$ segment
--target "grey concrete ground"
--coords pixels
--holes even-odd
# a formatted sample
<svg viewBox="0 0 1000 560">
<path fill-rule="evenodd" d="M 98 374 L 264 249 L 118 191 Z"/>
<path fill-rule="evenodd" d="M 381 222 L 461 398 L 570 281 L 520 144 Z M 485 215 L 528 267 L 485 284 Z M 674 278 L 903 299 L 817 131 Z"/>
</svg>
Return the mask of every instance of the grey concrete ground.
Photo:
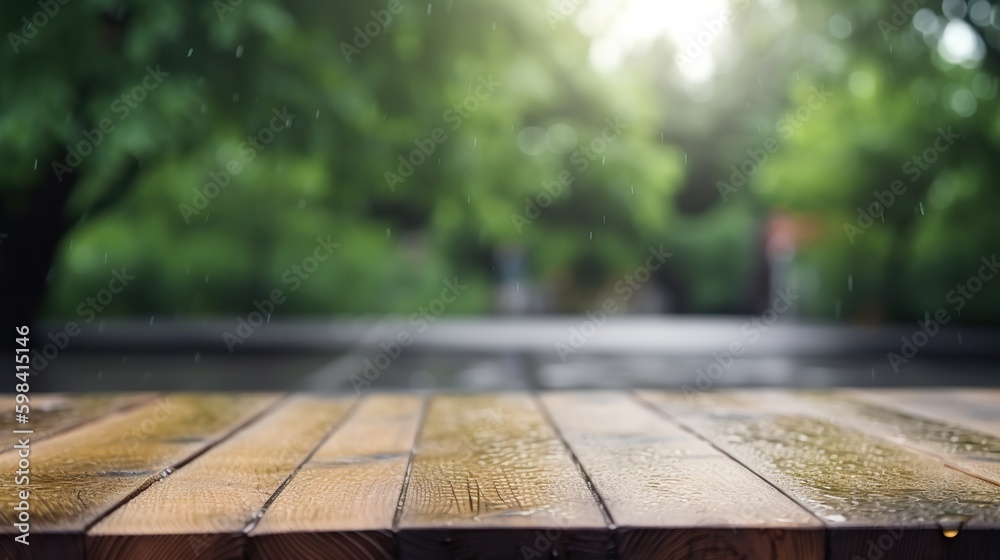
<svg viewBox="0 0 1000 560">
<path fill-rule="evenodd" d="M 107 323 L 76 338 L 35 376 L 35 391 L 151 390 L 291 390 L 353 392 L 411 389 L 470 390 L 667 387 L 691 390 L 761 386 L 808 387 L 848 386 L 1000 386 L 1000 338 L 997 331 L 967 328 L 943 330 L 927 337 L 915 334 L 917 327 L 867 328 L 791 323 L 768 325 L 748 323 L 751 318 L 622 318 L 597 325 L 584 316 L 534 319 L 440 319 L 425 330 L 405 321 L 393 319 L 282 323 L 258 327 L 230 352 L 221 336 L 236 329 L 225 322 L 161 323 L 155 327 L 130 323 Z M 905 346 L 908 339 L 920 343 L 912 357 Z M 58 323 L 42 326 L 38 332 L 59 328 Z M 891 353 L 906 361 L 892 362 Z"/>
</svg>

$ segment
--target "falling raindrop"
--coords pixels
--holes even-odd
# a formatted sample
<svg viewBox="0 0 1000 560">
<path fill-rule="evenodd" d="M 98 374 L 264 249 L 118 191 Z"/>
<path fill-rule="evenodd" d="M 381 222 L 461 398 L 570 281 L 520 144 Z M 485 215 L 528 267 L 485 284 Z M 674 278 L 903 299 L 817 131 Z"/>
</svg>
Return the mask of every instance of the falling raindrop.
<svg viewBox="0 0 1000 560">
<path fill-rule="evenodd" d="M 496 23 L 494 20 L 493 25 L 493 29 L 495 32 L 496 28 Z"/>
<path fill-rule="evenodd" d="M 685 153 L 684 156 L 684 160 L 686 165 L 688 162 L 688 154 Z"/>
<path fill-rule="evenodd" d="M 36 158 L 34 161 L 34 170 L 37 170 L 37 165 L 38 161 Z"/>
<path fill-rule="evenodd" d="M 473 145 L 476 146 L 477 144 L 477 137 L 474 137 L 474 141 Z"/>
<path fill-rule="evenodd" d="M 762 89 L 763 89 L 762 81 L 761 78 L 758 77 L 758 82 L 761 90 Z"/>
<path fill-rule="evenodd" d="M 206 224 L 209 218 L 210 214 L 210 213 L 207 213 L 206 215 L 205 222 Z"/>
<path fill-rule="evenodd" d="M 107 264 L 108 253 L 106 252 L 104 256 L 104 264 Z"/>
<path fill-rule="evenodd" d="M 606 156 L 602 156 L 602 166 L 604 166 L 606 158 Z"/>
<path fill-rule="evenodd" d="M 388 239 L 390 236 L 390 228 L 387 228 L 386 233 L 386 238 Z"/>
<path fill-rule="evenodd" d="M 187 53 L 187 57 L 191 57 L 193 53 L 193 48 L 189 48 L 188 52 Z"/>
<path fill-rule="evenodd" d="M 190 266 L 189 264 L 186 268 L 186 275 L 189 275 L 190 273 Z"/>
<path fill-rule="evenodd" d="M 320 115 L 320 111 L 318 110 L 317 109 L 315 116 L 316 120 L 317 118 L 317 121 Z"/>
<path fill-rule="evenodd" d="M 206 274 L 204 281 L 205 284 L 209 283 L 210 275 L 211 274 Z"/>
<path fill-rule="evenodd" d="M 517 281 L 516 284 L 516 291 L 519 292 L 519 281 Z"/>
<path fill-rule="evenodd" d="M 631 190 L 631 194 L 635 195 L 634 194 L 634 185 L 630 185 Z"/>
<path fill-rule="evenodd" d="M 236 58 L 241 58 L 243 53 L 243 46 L 242 44 L 238 46 L 236 52 Z"/>
<path fill-rule="evenodd" d="M 207 105 L 206 104 L 202 104 L 200 111 L 202 114 L 206 113 L 207 109 Z"/>
<path fill-rule="evenodd" d="M 661 143 L 663 143 L 664 139 L 664 133 L 665 132 L 661 131 Z"/>
<path fill-rule="evenodd" d="M 430 3 L 427 6 L 427 14 L 428 16 L 431 15 L 432 7 Z"/>
<path fill-rule="evenodd" d="M 382 120 L 384 121 L 386 119 L 387 115 L 387 113 L 385 113 Z"/>
<path fill-rule="evenodd" d="M 591 230 L 589 233 L 589 239 L 592 240 L 593 234 L 593 233 Z"/>
<path fill-rule="evenodd" d="M 959 334 L 958 332 L 957 337 L 959 344 L 962 344 L 962 336 L 960 332 Z"/>
<path fill-rule="evenodd" d="M 800 80 L 800 77 L 798 69 L 796 72 L 796 76 L 797 80 Z"/>
<path fill-rule="evenodd" d="M 604 216 L 602 216 L 603 224 L 606 225 L 606 215 Z"/>
<path fill-rule="evenodd" d="M 98 379 L 101 379 L 103 375 L 103 370 L 100 370 L 98 374 Z"/>
<path fill-rule="evenodd" d="M 233 102 L 238 102 L 239 100 L 239 95 L 238 93 L 234 93 L 233 96 Z"/>
<path fill-rule="evenodd" d="M 924 209 L 921 201 L 919 204 L 919 207 L 921 215 L 924 215 Z"/>
<path fill-rule="evenodd" d="M 200 352 L 196 352 L 194 358 L 194 362 L 196 363 L 200 362 L 201 356 Z"/>
<path fill-rule="evenodd" d="M 154 322 L 155 316 L 151 316 L 150 321 L 150 326 L 152 326 Z"/>
</svg>

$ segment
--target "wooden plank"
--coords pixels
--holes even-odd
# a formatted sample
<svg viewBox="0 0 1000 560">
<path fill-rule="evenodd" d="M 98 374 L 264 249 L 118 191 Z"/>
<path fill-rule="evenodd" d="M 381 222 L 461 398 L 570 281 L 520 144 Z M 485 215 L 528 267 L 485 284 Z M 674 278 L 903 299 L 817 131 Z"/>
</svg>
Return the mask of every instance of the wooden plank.
<svg viewBox="0 0 1000 560">
<path fill-rule="evenodd" d="M 400 555 L 404 558 L 498 559 L 523 558 L 607 558 L 611 546 L 608 525 L 582 473 L 531 395 L 515 394 L 439 395 L 432 400 L 419 438 L 398 523 Z"/>
<path fill-rule="evenodd" d="M 3 411 L 0 415 L 0 452 L 10 450 L 17 442 L 17 435 L 13 434 L 13 430 L 30 429 L 32 442 L 37 442 L 45 438 L 82 425 L 115 411 L 135 406 L 154 397 L 154 393 L 88 394 L 41 393 L 28 395 L 29 424 L 17 423 L 15 415 L 15 396 L 10 394 L 2 395 Z"/>
<path fill-rule="evenodd" d="M 286 401 L 264 416 L 166 478 L 160 480 L 96 524 L 87 534 L 87 555 L 89 559 L 116 560 L 132 558 L 163 560 L 186 560 L 194 556 L 206 559 L 242 559 L 245 540 L 243 530 L 255 517 L 269 499 L 347 413 L 352 401 L 346 398 L 322 398 L 299 396 Z"/>
<path fill-rule="evenodd" d="M 896 410 L 906 414 L 925 417 L 946 423 L 960 425 L 996 436 L 1000 436 L 1000 391 L 985 389 L 936 389 L 932 390 L 892 389 L 878 389 L 874 390 L 847 390 L 842 393 L 852 399 Z"/>
<path fill-rule="evenodd" d="M 637 403 L 629 394 L 620 392 L 544 393 L 541 398 L 555 424 L 593 482 L 618 529 L 618 558 L 622 560 L 639 559 L 682 560 L 697 558 L 756 560 L 804 560 L 824 558 L 823 525 L 812 515 L 738 463 L 700 439 Z"/>
<path fill-rule="evenodd" d="M 270 505 L 260 522 L 250 533 L 248 553 L 252 560 L 291 558 L 302 559 L 389 559 L 395 557 L 395 545 L 392 533 L 394 518 L 423 409 L 423 398 L 412 395 L 380 394 L 365 398 L 348 420 L 323 444 Z"/>
<path fill-rule="evenodd" d="M 1000 485 L 1000 437 L 993 434 L 1000 433 L 1000 422 L 993 423 L 993 433 L 988 433 L 969 428 L 947 419 L 967 415 L 969 410 L 978 415 L 966 400 L 949 414 L 939 414 L 950 409 L 937 402 L 929 406 L 937 413 L 919 414 L 920 407 L 904 406 L 894 407 L 892 395 L 868 395 L 862 392 L 803 391 L 794 393 L 795 402 L 807 408 L 812 414 L 821 415 L 843 425 L 937 457 L 950 467 Z M 770 402 L 788 402 L 790 397 L 786 392 L 767 397 Z M 975 422 L 982 425 L 990 425 L 989 421 Z"/>
<path fill-rule="evenodd" d="M 887 560 L 922 558 L 950 558 L 975 559 L 996 558 L 994 551 L 1000 550 L 1000 487 L 952 469 L 936 459 L 841 424 L 837 419 L 822 418 L 809 403 L 770 399 L 765 392 L 747 391 L 702 394 L 693 402 L 677 393 L 642 391 L 639 395 L 716 445 L 820 517 L 827 525 L 827 557 L 836 560 L 877 557 Z"/>
<path fill-rule="evenodd" d="M 211 395 L 179 394 L 159 398 L 145 405 L 110 415 L 79 429 L 64 433 L 30 446 L 30 547 L 14 543 L 13 510 L 9 506 L 0 510 L 0 548 L 12 558 L 82 558 L 85 528 L 124 500 L 166 474 L 173 468 L 215 443 L 263 411 L 278 398 L 272 395 Z M 17 449 L 0 455 L 0 473 L 14 473 L 18 468 Z"/>
</svg>

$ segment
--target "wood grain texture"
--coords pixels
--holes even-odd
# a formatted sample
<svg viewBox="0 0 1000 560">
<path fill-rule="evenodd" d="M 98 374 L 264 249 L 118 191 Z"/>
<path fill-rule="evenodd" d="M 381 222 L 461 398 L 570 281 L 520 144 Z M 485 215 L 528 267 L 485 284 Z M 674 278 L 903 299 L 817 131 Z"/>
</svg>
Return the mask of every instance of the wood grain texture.
<svg viewBox="0 0 1000 560">
<path fill-rule="evenodd" d="M 540 409 L 536 398 L 526 394 L 490 394 L 486 395 L 439 395 L 431 400 L 412 463 L 398 527 L 400 554 L 403 558 L 497 559 L 504 558 L 606 558 L 611 548 L 607 524 L 594 497 L 577 465 Z"/>
<path fill-rule="evenodd" d="M 321 560 L 388 559 L 394 557 L 393 521 L 421 417 L 424 399 L 418 395 L 373 395 L 363 400 L 348 420 L 323 444 L 270 505 L 260 522 L 250 533 L 248 553 L 252 560 L 291 558 L 303 560 Z"/>
<path fill-rule="evenodd" d="M 276 400 L 276 396 L 239 394 L 219 395 L 176 394 L 159 398 L 143 406 L 112 414 L 78 429 L 55 436 L 32 445 L 30 455 L 31 546 L 27 547 L 13 542 L 12 507 L 0 508 L 0 548 L 12 558 L 81 558 L 83 553 L 83 530 L 131 495 L 146 487 L 172 469 L 213 444 L 262 412 Z M 0 472 L 11 473 L 17 470 L 18 458 L 13 450 L 0 455 Z"/>
<path fill-rule="evenodd" d="M 1000 487 L 951 469 L 932 457 L 843 425 L 838 418 L 826 418 L 807 403 L 785 396 L 778 398 L 765 392 L 741 391 L 703 394 L 692 401 L 677 393 L 646 391 L 638 393 L 678 421 L 691 428 L 820 517 L 827 525 L 827 557 L 836 560 L 877 557 L 886 560 L 922 558 L 948 558 L 977 559 L 994 558 L 1000 547 Z"/>
<path fill-rule="evenodd" d="M 833 392 L 855 400 L 895 410 L 910 415 L 924 417 L 948 424 L 959 425 L 996 436 L 1000 438 L 1000 391 L 985 389 L 943 389 L 925 390 L 903 389 L 879 389 L 875 390 L 850 390 Z"/>
<path fill-rule="evenodd" d="M 130 558 L 153 560 L 234 560 L 242 558 L 245 541 L 243 530 L 257 515 L 280 486 L 323 440 L 347 412 L 352 401 L 346 398 L 323 398 L 300 396 L 282 402 L 279 406 L 171 475 L 155 483 L 96 524 L 87 534 L 87 557 L 96 560 L 124 560 Z"/>
<path fill-rule="evenodd" d="M 731 458 L 620 392 L 544 393 L 541 398 L 555 425 L 591 479 L 619 530 L 618 555 L 619 560 L 645 559 L 678 560 L 709 557 L 721 560 L 806 560 L 823 558 L 823 525 L 816 518 Z"/>
<path fill-rule="evenodd" d="M 918 408 L 892 406 L 891 398 L 842 392 L 818 391 L 804 391 L 791 394 L 781 393 L 768 397 L 768 401 L 787 402 L 791 398 L 808 408 L 811 413 L 833 419 L 840 424 L 940 458 L 948 466 L 1000 486 L 1000 437 L 963 426 L 936 414 L 917 414 Z M 952 419 L 965 413 L 957 409 L 949 415 Z M 934 409 L 942 409 L 941 403 L 935 403 Z"/>
<path fill-rule="evenodd" d="M 29 429 L 34 432 L 30 434 L 32 442 L 38 442 L 45 438 L 70 429 L 81 426 L 105 415 L 140 404 L 153 398 L 154 393 L 100 394 L 75 394 L 44 393 L 29 395 L 29 424 L 16 423 L 15 412 L 15 396 L 11 394 L 1 395 L 0 399 L 3 403 L 0 413 L 0 452 L 10 450 L 17 442 L 17 435 L 13 434 L 13 430 Z"/>
</svg>

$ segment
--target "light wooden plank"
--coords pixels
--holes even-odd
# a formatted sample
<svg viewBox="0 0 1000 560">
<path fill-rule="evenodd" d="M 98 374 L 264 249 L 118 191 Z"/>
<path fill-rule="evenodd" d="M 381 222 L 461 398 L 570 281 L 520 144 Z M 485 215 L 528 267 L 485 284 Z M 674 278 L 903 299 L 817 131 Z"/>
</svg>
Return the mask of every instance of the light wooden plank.
<svg viewBox="0 0 1000 560">
<path fill-rule="evenodd" d="M 937 459 L 841 424 L 837 418 L 826 418 L 807 403 L 769 397 L 766 392 L 744 391 L 703 394 L 693 402 L 679 394 L 644 390 L 639 396 L 659 406 L 662 411 L 701 435 L 823 519 L 828 528 L 827 543 L 828 557 L 835 560 L 850 560 L 875 554 L 884 560 L 923 558 L 992 558 L 990 550 L 1000 550 L 1000 487 L 949 468 Z"/>
<path fill-rule="evenodd" d="M 398 525 L 400 554 L 405 558 L 475 558 L 479 559 L 534 558 L 606 558 L 610 548 L 609 530 L 600 508 L 579 469 L 531 394 L 483 394 L 479 395 L 440 395 L 432 399 L 418 442 Z"/>
<path fill-rule="evenodd" d="M 0 414 L 0 452 L 10 450 L 17 442 L 17 436 L 12 430 L 31 429 L 32 442 L 38 442 L 47 437 L 85 424 L 109 413 L 135 406 L 154 397 L 154 393 L 86 394 L 41 393 L 28 395 L 29 424 L 17 423 L 15 412 L 15 396 L 11 394 L 2 395 L 3 410 Z"/>
<path fill-rule="evenodd" d="M 875 405 L 893 409 L 903 413 L 937 420 L 944 423 L 961 425 L 1000 437 L 1000 391 L 987 389 L 935 389 L 929 390 L 899 389 L 849 390 L 842 393 L 850 398 Z"/>
<path fill-rule="evenodd" d="M 260 522 L 250 533 L 249 558 L 256 560 L 289 558 L 304 559 L 389 559 L 395 557 L 393 522 L 423 409 L 423 398 L 412 395 L 381 394 L 371 396 L 362 401 L 349 419 L 323 444 L 270 505 Z"/>
<path fill-rule="evenodd" d="M 352 399 L 298 396 L 284 402 L 264 416 L 166 478 L 157 482 L 106 517 L 87 533 L 87 558 L 101 560 L 122 560 L 130 558 L 157 560 L 186 560 L 194 556 L 204 559 L 242 558 L 245 538 L 242 532 L 281 485 L 321 442 L 348 411 Z"/>
<path fill-rule="evenodd" d="M 965 402 L 963 407 L 953 409 L 954 414 L 918 414 L 920 408 L 907 406 L 894 407 L 892 395 L 868 395 L 864 392 L 828 391 L 804 391 L 792 393 L 763 393 L 764 397 L 778 406 L 789 406 L 783 403 L 794 403 L 815 415 L 820 415 L 840 424 L 937 457 L 950 467 L 1000 485 L 1000 437 L 964 426 L 947 419 L 965 415 L 971 403 Z M 935 402 L 932 409 L 939 412 L 949 409 Z M 994 432 L 1000 433 L 1000 421 L 994 425 Z M 977 422 L 985 426 L 990 422 Z"/>
<path fill-rule="evenodd" d="M 816 518 L 747 469 L 702 440 L 642 406 L 626 392 L 561 392 L 543 394 L 541 398 L 556 426 L 591 479 L 618 528 L 618 558 L 622 560 L 654 558 L 662 560 L 685 560 L 691 558 L 758 560 L 798 560 L 821 559 L 824 555 L 823 525 Z"/>
<path fill-rule="evenodd" d="M 30 452 L 30 547 L 14 543 L 13 510 L 9 507 L 0 508 L 0 548 L 13 558 L 56 558 L 69 560 L 82 557 L 84 545 L 83 530 L 125 499 L 164 475 L 168 471 L 215 443 L 262 412 L 278 398 L 272 395 L 229 394 L 225 395 L 177 394 L 159 398 L 143 406 L 112 414 L 81 428 L 32 444 Z M 0 454 L 0 472 L 13 473 L 18 467 L 17 449 Z"/>
</svg>

